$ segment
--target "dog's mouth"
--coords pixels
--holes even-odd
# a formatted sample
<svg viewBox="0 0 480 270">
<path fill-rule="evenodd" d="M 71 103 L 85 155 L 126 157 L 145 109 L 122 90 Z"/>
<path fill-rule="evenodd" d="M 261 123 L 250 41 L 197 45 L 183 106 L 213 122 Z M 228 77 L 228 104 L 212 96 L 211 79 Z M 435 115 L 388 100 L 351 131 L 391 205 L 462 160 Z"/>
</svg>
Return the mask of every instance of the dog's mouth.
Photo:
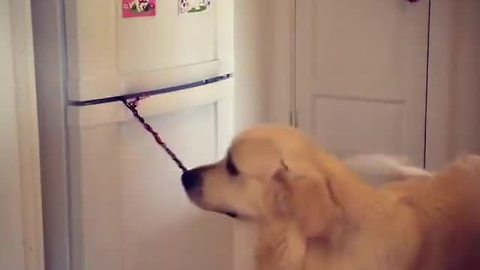
<svg viewBox="0 0 480 270">
<path fill-rule="evenodd" d="M 234 219 L 238 218 L 239 216 L 238 214 L 232 211 L 228 211 L 224 212 L 219 212 L 230 217 Z"/>
<path fill-rule="evenodd" d="M 220 214 L 225 215 L 231 218 L 235 219 L 240 218 L 240 216 L 237 212 L 230 210 L 220 209 L 216 207 L 212 207 L 212 206 L 205 203 L 198 199 L 198 196 L 189 196 L 190 201 L 195 205 L 200 208 L 206 211 L 214 212 Z"/>
<path fill-rule="evenodd" d="M 234 211 L 229 211 L 223 210 L 225 211 L 214 211 L 220 214 L 222 214 L 236 220 L 244 222 L 251 222 L 256 220 L 255 217 L 241 213 Z"/>
<path fill-rule="evenodd" d="M 233 219 L 242 220 L 247 220 L 248 218 L 244 215 L 241 214 L 236 211 L 228 209 L 217 209 L 219 208 L 213 210 L 209 210 L 219 214 L 226 216 Z"/>
</svg>

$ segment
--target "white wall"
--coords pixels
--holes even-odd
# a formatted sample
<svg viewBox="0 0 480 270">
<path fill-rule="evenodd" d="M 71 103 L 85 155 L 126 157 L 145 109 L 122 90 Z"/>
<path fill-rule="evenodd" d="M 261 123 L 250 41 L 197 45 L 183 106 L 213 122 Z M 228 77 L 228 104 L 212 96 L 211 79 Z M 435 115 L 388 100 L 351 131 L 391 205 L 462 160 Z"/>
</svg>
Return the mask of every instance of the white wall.
<svg viewBox="0 0 480 270">
<path fill-rule="evenodd" d="M 270 66 L 271 48 L 271 21 L 269 16 L 272 12 L 272 8 L 269 4 L 271 0 L 235 0 L 235 7 L 235 124 L 235 128 L 237 132 L 248 127 L 264 122 L 268 120 L 268 100 L 270 81 L 270 74 L 269 70 Z M 253 232 L 249 226 L 245 224 L 235 223 L 234 238 L 234 270 L 248 270 L 253 269 L 252 259 L 254 248 Z"/>
<path fill-rule="evenodd" d="M 23 238 L 21 215 L 21 202 L 19 156 L 19 148 L 15 96 L 15 90 L 11 41 L 10 10 L 8 0 L 0 10 L 0 80 L 2 91 L 0 91 L 0 130 L 2 130 L 2 136 L 0 140 L 0 166 L 2 172 L 0 175 L 0 240 L 0 269 L 24 269 L 24 258 L 22 242 Z"/>
<path fill-rule="evenodd" d="M 0 6 L 0 140 L 0 270 L 43 270 L 43 248 L 42 237 L 38 144 L 38 138 L 36 112 L 36 104 L 33 71 L 33 52 L 31 36 L 30 2 L 26 0 L 2 0 Z"/>
<path fill-rule="evenodd" d="M 295 84 L 294 77 L 295 67 L 294 69 L 295 53 L 295 1 L 287 0 L 270 0 L 268 19 L 270 22 L 268 30 L 270 39 L 265 42 L 269 48 L 268 53 L 269 58 L 268 63 L 269 82 L 267 103 L 268 109 L 268 119 L 271 121 L 284 124 L 295 123 L 295 119 L 292 111 L 295 100 L 294 90 Z"/>
<path fill-rule="evenodd" d="M 268 68 L 269 50 L 271 46 L 268 41 L 270 40 L 269 21 L 268 15 L 269 11 L 269 0 L 236 0 L 235 3 L 235 107 L 235 122 L 237 130 L 241 130 L 252 125 L 266 121 L 267 117 L 267 91 L 269 79 Z"/>
<path fill-rule="evenodd" d="M 240 130 L 255 124 L 266 122 L 274 122 L 288 124 L 290 120 L 290 105 L 292 101 L 293 80 L 294 42 L 294 1 L 288 0 L 235 0 L 235 71 L 236 83 L 235 87 L 236 95 L 236 129 Z"/>
</svg>

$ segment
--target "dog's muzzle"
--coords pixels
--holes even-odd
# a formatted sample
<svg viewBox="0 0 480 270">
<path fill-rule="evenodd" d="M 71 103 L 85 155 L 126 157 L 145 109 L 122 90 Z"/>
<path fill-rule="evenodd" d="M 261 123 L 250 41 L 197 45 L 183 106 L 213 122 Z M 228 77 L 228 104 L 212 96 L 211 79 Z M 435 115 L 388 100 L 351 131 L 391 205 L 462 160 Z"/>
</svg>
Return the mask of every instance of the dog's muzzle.
<svg viewBox="0 0 480 270">
<path fill-rule="evenodd" d="M 182 183 L 185 190 L 190 200 L 197 206 L 206 210 L 215 212 L 223 214 L 228 216 L 232 218 L 236 218 L 239 217 L 237 213 L 233 211 L 226 210 L 220 209 L 215 209 L 204 206 L 206 205 L 202 201 L 202 196 L 203 190 L 202 192 L 203 179 L 202 174 L 206 167 L 200 167 L 184 172 L 181 177 Z"/>
</svg>

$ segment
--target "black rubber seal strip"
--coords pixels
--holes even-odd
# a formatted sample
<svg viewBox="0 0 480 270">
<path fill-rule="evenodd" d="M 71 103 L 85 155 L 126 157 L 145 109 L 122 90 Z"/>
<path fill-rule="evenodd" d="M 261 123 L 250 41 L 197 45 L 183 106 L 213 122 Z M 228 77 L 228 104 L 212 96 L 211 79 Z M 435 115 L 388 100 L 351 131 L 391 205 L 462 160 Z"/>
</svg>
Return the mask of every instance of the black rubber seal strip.
<svg viewBox="0 0 480 270">
<path fill-rule="evenodd" d="M 185 90 L 214 83 L 228 79 L 232 77 L 232 73 L 222 75 L 195 82 L 178 85 L 163 88 L 154 90 L 145 91 L 129 94 L 109 97 L 89 100 L 81 101 L 69 101 L 67 105 L 74 106 L 87 106 L 98 105 L 102 104 L 122 101 L 128 99 L 145 96 L 151 96 L 173 92 Z"/>
</svg>

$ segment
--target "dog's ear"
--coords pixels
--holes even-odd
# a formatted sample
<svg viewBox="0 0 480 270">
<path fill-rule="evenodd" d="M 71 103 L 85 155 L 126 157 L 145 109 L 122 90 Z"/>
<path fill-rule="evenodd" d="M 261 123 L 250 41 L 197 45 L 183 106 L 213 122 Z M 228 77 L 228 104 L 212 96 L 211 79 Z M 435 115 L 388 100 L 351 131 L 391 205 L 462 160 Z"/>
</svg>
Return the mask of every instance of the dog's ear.
<svg viewBox="0 0 480 270">
<path fill-rule="evenodd" d="M 342 208 L 335 195 L 335 192 L 329 179 L 318 176 L 313 179 L 307 178 L 293 179 L 288 182 L 290 209 L 292 216 L 297 223 L 301 231 L 306 238 L 327 237 L 331 233 L 333 228 L 341 221 L 342 215 Z"/>
<path fill-rule="evenodd" d="M 241 173 L 253 175 L 261 178 L 262 179 L 270 179 L 281 166 L 281 154 L 272 142 L 266 139 L 245 139 L 235 142 L 230 150 L 231 157 L 236 166 Z"/>
</svg>

